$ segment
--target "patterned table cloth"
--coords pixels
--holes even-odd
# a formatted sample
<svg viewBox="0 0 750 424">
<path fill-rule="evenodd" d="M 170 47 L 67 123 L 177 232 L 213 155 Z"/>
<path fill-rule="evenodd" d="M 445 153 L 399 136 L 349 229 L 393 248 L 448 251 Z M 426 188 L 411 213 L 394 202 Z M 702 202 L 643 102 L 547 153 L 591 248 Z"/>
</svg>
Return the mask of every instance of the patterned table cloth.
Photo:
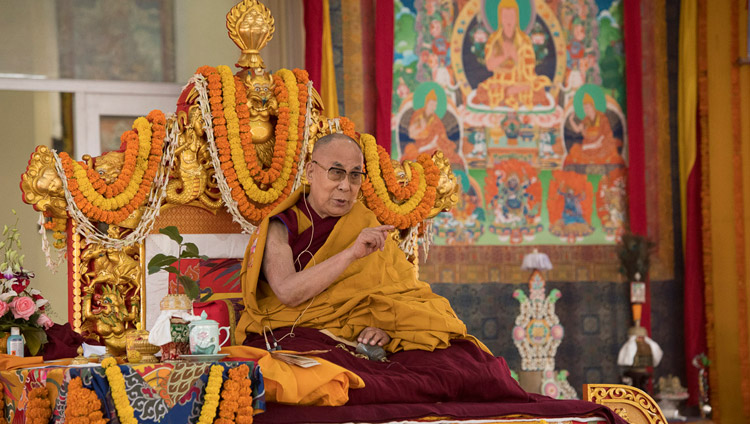
<svg viewBox="0 0 750 424">
<path fill-rule="evenodd" d="M 177 362 L 173 363 L 119 365 L 124 378 L 128 398 L 139 423 L 197 423 L 202 405 L 210 368 L 216 362 L 188 363 Z M 75 377 L 81 377 L 84 387 L 94 390 L 101 400 L 104 417 L 110 419 L 109 423 L 115 424 L 119 423 L 104 369 L 98 366 L 92 367 L 65 367 L 54 366 L 42 368 L 13 370 L 0 372 L 0 380 L 4 387 L 4 397 L 6 405 L 6 417 L 9 423 L 24 424 L 28 400 L 28 393 L 34 388 L 46 385 L 50 393 L 50 400 L 55 399 L 51 422 L 56 424 L 65 422 L 64 415 L 68 383 Z M 250 367 L 253 393 L 253 407 L 256 414 L 265 410 L 265 394 L 262 375 L 259 367 L 254 362 L 219 362 L 224 368 L 224 379 L 226 379 L 228 370 L 244 363 Z"/>
</svg>

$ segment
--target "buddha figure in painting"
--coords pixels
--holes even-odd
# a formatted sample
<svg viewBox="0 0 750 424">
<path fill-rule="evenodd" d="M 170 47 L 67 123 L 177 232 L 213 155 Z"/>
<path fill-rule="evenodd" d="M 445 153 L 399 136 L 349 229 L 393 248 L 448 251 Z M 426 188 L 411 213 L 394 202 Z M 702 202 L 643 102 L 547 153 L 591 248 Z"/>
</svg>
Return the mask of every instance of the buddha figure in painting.
<svg viewBox="0 0 750 424">
<path fill-rule="evenodd" d="M 487 69 L 493 73 L 491 77 L 479 84 L 477 88 L 474 103 L 486 105 L 492 108 L 503 107 L 508 107 L 516 110 L 523 107 L 530 109 L 536 105 L 547 105 L 546 88 L 551 85 L 550 79 L 542 75 L 537 75 L 535 70 L 536 60 L 531 40 L 527 34 L 523 32 L 519 24 L 519 10 L 516 0 L 501 0 L 498 5 L 498 29 L 490 35 L 485 46 L 485 57 Z"/>
</svg>

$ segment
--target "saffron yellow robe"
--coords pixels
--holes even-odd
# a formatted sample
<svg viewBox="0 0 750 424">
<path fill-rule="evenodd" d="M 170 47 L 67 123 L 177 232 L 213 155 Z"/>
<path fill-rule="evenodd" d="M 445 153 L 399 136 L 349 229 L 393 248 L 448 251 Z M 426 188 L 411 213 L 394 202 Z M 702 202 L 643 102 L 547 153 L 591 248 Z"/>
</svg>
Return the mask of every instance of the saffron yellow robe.
<svg viewBox="0 0 750 424">
<path fill-rule="evenodd" d="M 448 347 L 452 338 L 470 338 L 481 347 L 487 350 L 479 341 L 466 334 L 466 327 L 456 315 L 447 299 L 433 293 L 429 285 L 417 279 L 415 269 L 392 239 L 388 238 L 383 251 L 377 251 L 352 263 L 333 284 L 313 299 L 295 307 L 286 306 L 280 302 L 267 283 L 259 278 L 269 220 L 265 218 L 251 238 L 245 256 L 241 273 L 245 309 L 237 326 L 236 339 L 240 344 L 244 341 L 246 332 L 262 333 L 264 328 L 292 327 L 296 320 L 298 326 L 326 329 L 337 336 L 353 341 L 365 327 L 371 326 L 382 329 L 390 335 L 391 341 L 384 347 L 389 351 L 421 349 L 431 351 L 435 349 Z M 381 225 L 372 211 L 357 201 L 349 213 L 341 217 L 324 244 L 306 267 L 320 263 L 352 245 L 362 229 Z M 268 215 L 273 216 L 295 204 L 301 193 L 299 189 Z"/>
</svg>

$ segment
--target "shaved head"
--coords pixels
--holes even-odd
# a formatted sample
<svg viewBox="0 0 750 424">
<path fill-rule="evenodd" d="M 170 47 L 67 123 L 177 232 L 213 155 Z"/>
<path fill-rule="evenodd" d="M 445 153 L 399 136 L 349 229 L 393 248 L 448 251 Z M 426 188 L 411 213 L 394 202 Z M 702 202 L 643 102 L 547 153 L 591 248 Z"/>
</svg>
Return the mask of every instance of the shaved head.
<svg viewBox="0 0 750 424">
<path fill-rule="evenodd" d="M 315 142 L 313 149 L 312 156 L 317 158 L 321 153 L 321 151 L 326 150 L 326 146 L 330 145 L 334 141 L 343 141 L 351 143 L 357 147 L 362 154 L 361 148 L 357 142 L 350 137 L 342 133 L 334 133 L 322 137 Z"/>
</svg>

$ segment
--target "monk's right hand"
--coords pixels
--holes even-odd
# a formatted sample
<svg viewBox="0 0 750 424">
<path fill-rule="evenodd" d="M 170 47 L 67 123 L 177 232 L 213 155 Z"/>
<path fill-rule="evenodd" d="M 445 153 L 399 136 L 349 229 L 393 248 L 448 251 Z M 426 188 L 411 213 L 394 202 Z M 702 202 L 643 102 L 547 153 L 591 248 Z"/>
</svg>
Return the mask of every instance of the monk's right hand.
<svg viewBox="0 0 750 424">
<path fill-rule="evenodd" d="M 360 259 L 378 250 L 383 250 L 385 246 L 385 242 L 388 236 L 388 232 L 392 231 L 395 227 L 391 225 L 381 225 L 383 226 L 365 228 L 360 233 L 354 243 L 350 248 L 354 259 Z"/>
</svg>

